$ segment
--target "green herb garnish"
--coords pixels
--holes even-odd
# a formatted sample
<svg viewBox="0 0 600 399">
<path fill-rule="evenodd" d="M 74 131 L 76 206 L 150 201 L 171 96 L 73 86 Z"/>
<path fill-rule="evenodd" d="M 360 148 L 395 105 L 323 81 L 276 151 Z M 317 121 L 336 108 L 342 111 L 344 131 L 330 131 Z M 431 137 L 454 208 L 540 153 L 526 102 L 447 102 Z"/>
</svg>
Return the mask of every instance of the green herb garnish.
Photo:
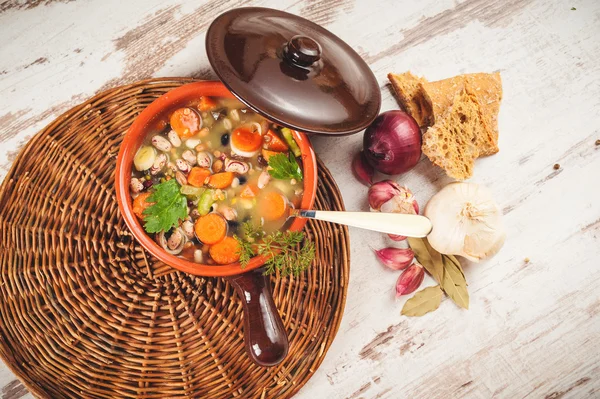
<svg viewBox="0 0 600 399">
<path fill-rule="evenodd" d="M 298 181 L 302 180 L 303 176 L 302 171 L 300 167 L 293 154 L 289 152 L 289 156 L 286 156 L 286 154 L 280 153 L 273 156 L 271 156 L 268 162 L 271 168 L 269 172 L 272 177 L 283 180 L 290 179 L 295 179 Z"/>
<path fill-rule="evenodd" d="M 297 276 L 309 267 L 314 259 L 315 255 L 315 251 L 314 242 L 306 241 L 304 232 L 279 231 L 266 235 L 248 222 L 243 224 L 245 239 L 235 236 L 240 246 L 240 257 L 239 261 L 242 267 L 246 267 L 251 258 L 256 255 L 262 255 L 270 258 L 265 264 L 266 267 L 265 274 L 272 274 L 278 269 L 282 276 L 292 275 Z"/>
<path fill-rule="evenodd" d="M 178 225 L 179 221 L 186 218 L 188 214 L 186 197 L 180 193 L 180 187 L 175 178 L 153 186 L 155 190 L 147 201 L 154 204 L 148 208 L 143 212 L 145 224 L 144 227 L 147 233 L 152 233 L 165 232 Z"/>
</svg>

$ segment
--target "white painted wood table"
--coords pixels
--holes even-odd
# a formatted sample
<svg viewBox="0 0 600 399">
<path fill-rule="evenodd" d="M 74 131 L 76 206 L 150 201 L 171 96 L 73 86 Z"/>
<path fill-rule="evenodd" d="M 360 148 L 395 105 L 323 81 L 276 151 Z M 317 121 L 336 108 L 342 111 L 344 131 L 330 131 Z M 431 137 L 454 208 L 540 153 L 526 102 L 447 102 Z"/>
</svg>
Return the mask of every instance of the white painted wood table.
<svg viewBox="0 0 600 399">
<path fill-rule="evenodd" d="M 348 298 L 341 328 L 322 366 L 296 397 L 301 398 L 519 398 L 600 397 L 600 146 L 594 144 L 600 137 L 600 2 L 593 0 L 340 1 L 171 1 L 161 0 L 111 1 L 0 0 L 0 180 L 5 176 L 20 148 L 56 116 L 104 89 L 149 77 L 170 76 L 214 77 L 205 55 L 204 39 L 207 26 L 221 11 L 248 4 L 281 8 L 318 22 L 344 39 L 364 57 L 376 75 L 382 90 L 383 110 L 399 108 L 387 84 L 386 73 L 410 70 L 434 80 L 468 72 L 502 71 L 504 97 L 500 114 L 500 153 L 478 161 L 472 181 L 489 185 L 503 209 L 509 237 L 502 251 L 489 262 L 465 267 L 471 296 L 471 310 L 463 311 L 446 298 L 437 311 L 419 319 L 400 316 L 403 300 L 394 299 L 394 283 L 399 273 L 382 269 L 367 246 L 379 247 L 390 244 L 382 235 L 351 229 L 352 263 Z M 315 148 L 335 176 L 349 210 L 366 210 L 366 188 L 355 181 L 350 172 L 350 157 L 361 147 L 361 134 L 339 139 L 314 137 Z M 422 205 L 450 179 L 424 159 L 410 172 L 396 179 L 413 190 Z M 0 390 L 2 399 L 31 397 L 5 366 L 0 366 Z"/>
</svg>

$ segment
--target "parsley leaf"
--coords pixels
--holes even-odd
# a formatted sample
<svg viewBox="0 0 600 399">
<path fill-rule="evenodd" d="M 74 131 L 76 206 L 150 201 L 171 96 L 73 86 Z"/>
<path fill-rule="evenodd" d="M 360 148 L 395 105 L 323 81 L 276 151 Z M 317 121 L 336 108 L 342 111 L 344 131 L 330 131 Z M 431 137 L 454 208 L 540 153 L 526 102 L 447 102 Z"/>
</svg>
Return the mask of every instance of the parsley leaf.
<svg viewBox="0 0 600 399">
<path fill-rule="evenodd" d="M 242 268 L 246 267 L 251 258 L 256 255 L 263 255 L 270 258 L 265 264 L 266 267 L 265 274 L 271 274 L 278 270 L 283 277 L 291 274 L 297 276 L 311 265 L 315 255 L 315 251 L 314 242 L 306 241 L 304 232 L 278 231 L 265 236 L 255 244 L 250 243 L 255 241 L 256 229 L 248 224 L 244 224 L 246 241 L 236 236 L 235 237 L 239 244 L 240 262 Z"/>
<path fill-rule="evenodd" d="M 179 221 L 187 217 L 188 213 L 186 197 L 180 193 L 180 186 L 174 178 L 163 183 L 158 184 L 154 186 L 155 190 L 147 200 L 154 204 L 148 208 L 143 212 L 145 224 L 144 227 L 147 233 L 152 233 L 165 232 L 178 225 Z"/>
<path fill-rule="evenodd" d="M 299 181 L 302 180 L 303 176 L 302 171 L 293 154 L 290 151 L 289 158 L 286 154 L 280 153 L 270 157 L 269 161 L 269 165 L 272 169 L 269 170 L 270 175 L 275 178 L 283 180 L 288 179 L 295 179 Z"/>
</svg>

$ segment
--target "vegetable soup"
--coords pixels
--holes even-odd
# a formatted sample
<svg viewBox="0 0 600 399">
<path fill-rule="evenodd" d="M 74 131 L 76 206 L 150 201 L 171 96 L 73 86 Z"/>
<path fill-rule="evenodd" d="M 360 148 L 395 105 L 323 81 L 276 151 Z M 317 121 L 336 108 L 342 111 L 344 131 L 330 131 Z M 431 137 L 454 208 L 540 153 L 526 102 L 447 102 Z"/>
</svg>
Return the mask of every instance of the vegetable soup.
<svg viewBox="0 0 600 399">
<path fill-rule="evenodd" d="M 200 97 L 197 101 L 172 111 L 165 120 L 161 120 L 156 128 L 150 131 L 135 156 L 130 186 L 134 213 L 141 220 L 145 230 L 169 253 L 195 262 L 207 264 L 228 264 L 238 261 L 241 253 L 240 242 L 251 243 L 268 234 L 284 229 L 292 222 L 287 219 L 292 209 L 300 204 L 303 193 L 303 177 L 299 147 L 293 138 L 291 131 L 271 123 L 236 100 L 216 97 Z"/>
</svg>

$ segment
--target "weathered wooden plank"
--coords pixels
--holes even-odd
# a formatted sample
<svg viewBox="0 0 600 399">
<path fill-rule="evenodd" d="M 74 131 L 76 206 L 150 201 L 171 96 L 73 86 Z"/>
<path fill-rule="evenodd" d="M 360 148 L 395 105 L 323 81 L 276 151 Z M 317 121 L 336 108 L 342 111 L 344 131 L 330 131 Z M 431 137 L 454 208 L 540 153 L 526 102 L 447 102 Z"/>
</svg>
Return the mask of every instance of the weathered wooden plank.
<svg viewBox="0 0 600 399">
<path fill-rule="evenodd" d="M 600 396 L 600 295 L 599 291 L 600 217 L 598 174 L 600 170 L 600 100 L 600 3 L 592 0 L 556 1 L 533 0 L 393 1 L 241 1 L 230 0 L 186 2 L 158 0 L 83 2 L 40 0 L 26 2 L 13 0 L 0 3 L 0 179 L 4 177 L 20 147 L 36 132 L 61 113 L 103 89 L 147 77 L 183 75 L 214 79 L 204 52 L 204 32 L 214 17 L 224 10 L 245 4 L 283 8 L 325 25 L 365 57 L 382 87 L 383 110 L 399 107 L 387 86 L 386 73 L 409 70 L 433 80 L 467 72 L 500 70 L 505 93 L 500 115 L 500 154 L 478 161 L 473 181 L 489 185 L 503 209 L 509 237 L 503 250 L 492 261 L 465 267 L 471 295 L 471 309 L 465 312 L 446 299 L 435 313 L 416 319 L 399 316 L 403 302 L 393 299 L 393 286 L 398 274 L 379 266 L 365 244 L 376 247 L 392 244 L 379 234 L 351 230 L 353 265 L 346 310 L 340 331 L 321 368 L 299 394 L 299 398 L 497 397 L 560 398 Z M 366 188 L 355 181 L 349 170 L 351 156 L 361 147 L 360 135 L 334 139 L 317 137 L 312 141 L 339 183 L 348 209 L 365 210 Z M 397 178 L 413 190 L 422 206 L 432 194 L 451 180 L 423 159 L 412 172 Z M 22 395 L 22 388 L 8 370 L 0 366 L 1 398 Z"/>
</svg>

